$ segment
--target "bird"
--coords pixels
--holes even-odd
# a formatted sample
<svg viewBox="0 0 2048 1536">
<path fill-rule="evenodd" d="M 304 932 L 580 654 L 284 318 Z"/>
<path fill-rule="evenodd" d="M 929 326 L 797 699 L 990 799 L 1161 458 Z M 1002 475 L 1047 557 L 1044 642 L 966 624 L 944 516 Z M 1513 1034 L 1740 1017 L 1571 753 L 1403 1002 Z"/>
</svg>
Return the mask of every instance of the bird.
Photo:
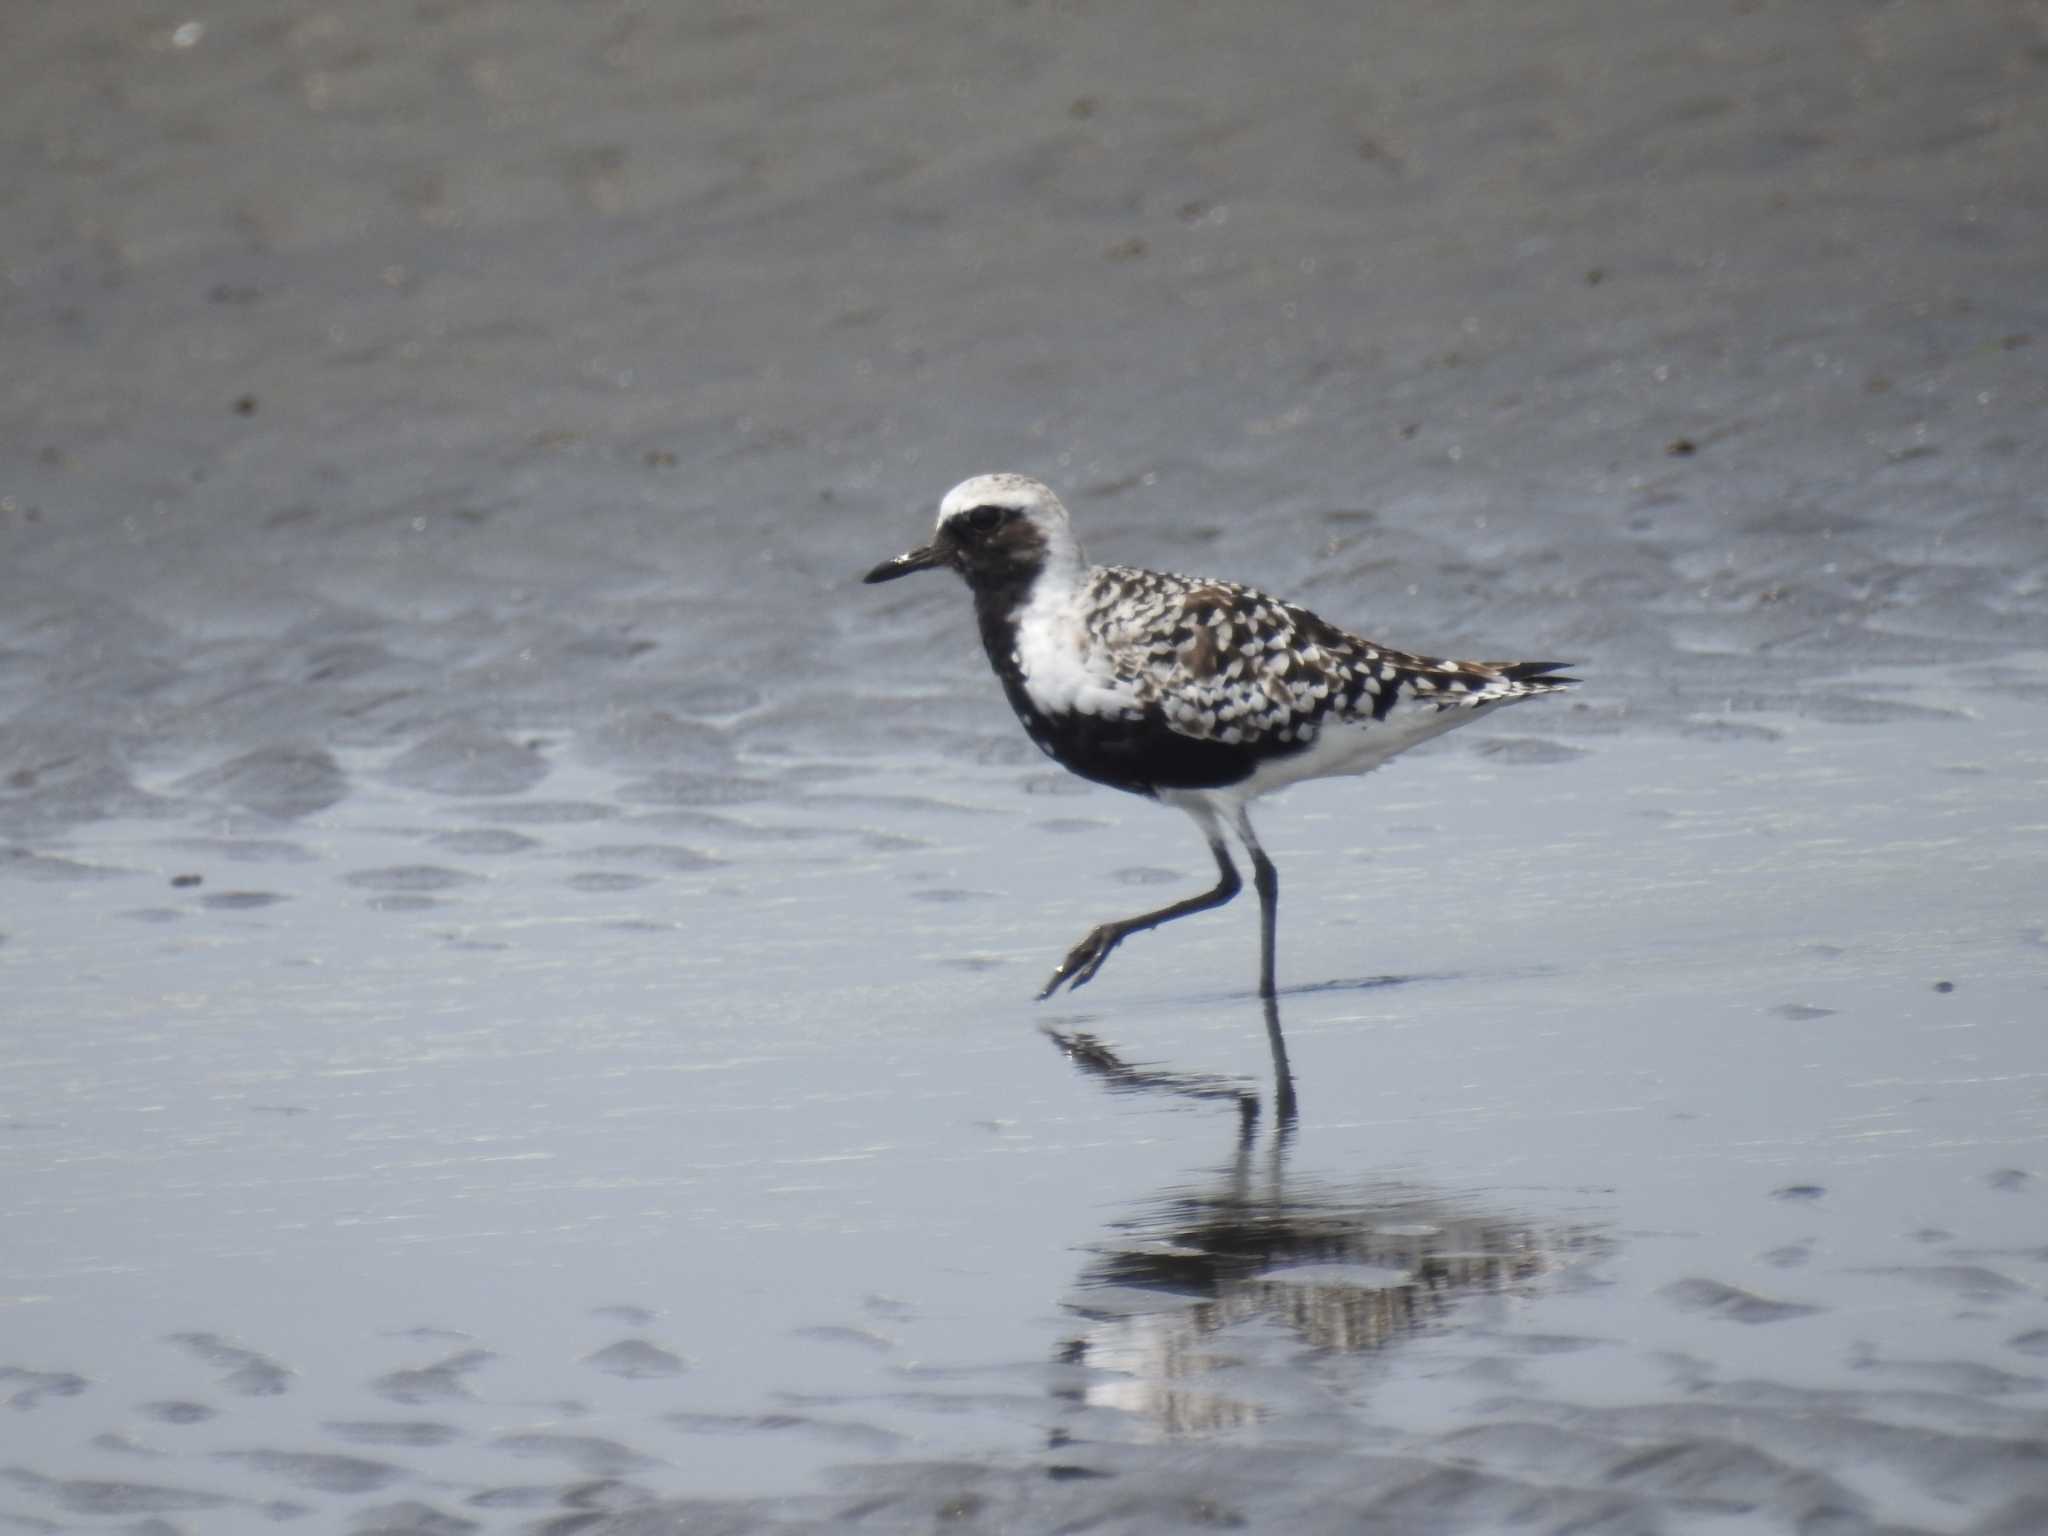
<svg viewBox="0 0 2048 1536">
<path fill-rule="evenodd" d="M 1153 911 L 1099 924 L 1073 947 L 1037 996 L 1087 985 L 1125 938 L 1230 902 L 1243 887 L 1225 832 L 1234 832 L 1250 861 L 1261 910 L 1260 996 L 1275 998 L 1278 874 L 1251 826 L 1248 805 L 1258 797 L 1305 780 L 1367 773 L 1399 753 L 1502 706 L 1576 685 L 1561 662 L 1451 660 L 1399 651 L 1355 635 L 1298 606 L 1239 583 L 1087 562 L 1063 503 L 1045 483 L 1018 473 L 971 476 L 942 497 L 932 541 L 878 564 L 862 578 L 870 585 L 946 567 L 966 580 L 987 657 L 1027 735 L 1044 753 L 1081 778 L 1176 807 L 1195 821 L 1217 865 L 1215 887 Z"/>
</svg>

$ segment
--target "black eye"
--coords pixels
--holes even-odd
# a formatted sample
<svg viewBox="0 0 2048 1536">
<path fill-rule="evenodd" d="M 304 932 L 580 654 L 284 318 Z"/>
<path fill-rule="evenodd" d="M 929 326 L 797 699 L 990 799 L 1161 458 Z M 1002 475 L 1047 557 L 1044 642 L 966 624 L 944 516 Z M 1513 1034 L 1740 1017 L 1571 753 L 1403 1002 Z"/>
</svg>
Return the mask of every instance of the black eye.
<svg viewBox="0 0 2048 1536">
<path fill-rule="evenodd" d="M 966 521 L 973 530 L 979 533 L 987 533 L 992 531 L 1003 521 L 1004 509 L 994 506 L 985 505 L 974 508 L 967 514 Z"/>
</svg>

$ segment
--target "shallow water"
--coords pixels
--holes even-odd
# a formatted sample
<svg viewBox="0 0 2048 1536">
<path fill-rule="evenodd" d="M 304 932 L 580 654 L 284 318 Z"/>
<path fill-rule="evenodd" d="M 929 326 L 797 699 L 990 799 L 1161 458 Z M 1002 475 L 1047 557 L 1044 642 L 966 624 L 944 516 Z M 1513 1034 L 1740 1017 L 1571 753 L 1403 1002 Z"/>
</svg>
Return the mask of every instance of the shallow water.
<svg viewBox="0 0 2048 1536">
<path fill-rule="evenodd" d="M 12 970 L 35 985 L 8 1075 L 11 1498 L 25 1514 L 206 1512 L 198 1529 L 261 1528 L 287 1505 L 569 1506 L 595 1478 L 620 1498 L 807 1490 L 851 1462 L 906 1499 L 952 1486 L 925 1461 L 1110 1473 L 1182 1498 L 1145 1456 L 1197 1441 L 1375 1455 L 1502 1480 L 1471 1514 L 1482 1525 L 1538 1482 L 1640 1511 L 1683 1496 L 1804 1514 L 1835 1504 L 1944 1527 L 2040 1488 L 2041 1199 L 2043 935 L 2024 917 L 2036 895 L 2048 710 L 2034 704 L 1993 725 L 1895 725 L 1877 763 L 1863 729 L 1788 720 L 1765 801 L 1750 741 L 1613 741 L 1559 764 L 1438 751 L 1361 784 L 1307 787 L 1267 815 L 1286 887 L 1284 973 L 1319 978 L 1280 1000 L 1300 1110 L 1279 1127 L 1251 976 L 1256 924 L 1241 907 L 1137 942 L 1079 997 L 1028 1001 L 1070 930 L 1133 899 L 1131 871 L 1164 854 L 1198 878 L 1196 839 L 1138 802 L 1074 797 L 1101 825 L 1046 833 L 1037 771 L 949 766 L 828 781 L 827 812 L 797 790 L 713 824 L 621 804 L 612 776 L 565 770 L 555 798 L 429 800 L 406 788 L 362 792 L 266 841 L 114 821 L 81 830 L 11 923 Z M 1253 1469 L 1203 1462 L 1212 1497 L 1274 1520 Z M 998 1483 L 985 1499 L 1086 1504 L 1079 1472 L 1052 1490 Z"/>
<path fill-rule="evenodd" d="M 2048 600 L 2042 449 L 2043 35 L 2030 8 L 1447 6 L 1364 20 L 1350 10 L 962 14 L 506 4 L 124 16 L 52 7 L 4 23 L 25 87 L 7 103 L 7 386 L 0 409 L 0 1518 L 29 1530 L 1186 1529 L 2028 1532 L 2048 1523 L 2048 1047 Z M 952 478 L 1001 465 L 1058 480 L 1097 556 L 1251 578 L 1402 646 L 1581 658 L 1586 688 L 1498 715 L 1359 782 L 1301 786 L 1260 817 L 1283 878 L 1279 1010 L 1296 1100 L 1275 1083 L 1247 903 L 1134 939 L 1082 993 L 1030 999 L 1086 927 L 1206 881 L 1208 857 L 1181 819 L 1060 776 L 1008 719 L 949 580 L 863 589 L 857 573 L 917 539 Z"/>
</svg>

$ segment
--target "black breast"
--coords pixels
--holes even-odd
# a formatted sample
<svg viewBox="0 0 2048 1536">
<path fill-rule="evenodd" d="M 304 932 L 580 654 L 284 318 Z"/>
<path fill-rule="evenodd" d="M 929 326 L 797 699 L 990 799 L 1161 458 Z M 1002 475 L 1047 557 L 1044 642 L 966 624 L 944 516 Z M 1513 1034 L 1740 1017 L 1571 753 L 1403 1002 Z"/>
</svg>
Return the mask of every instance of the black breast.
<svg viewBox="0 0 2048 1536">
<path fill-rule="evenodd" d="M 1219 788 L 1247 779 L 1263 759 L 1280 754 L 1253 745 L 1231 744 L 1189 737 L 1173 731 L 1155 709 L 1132 721 L 1085 714 L 1047 715 L 1033 708 L 1020 685 L 1004 677 L 1005 688 L 1013 707 L 1033 740 L 1069 770 L 1088 780 L 1151 797 L 1161 790 Z"/>
</svg>

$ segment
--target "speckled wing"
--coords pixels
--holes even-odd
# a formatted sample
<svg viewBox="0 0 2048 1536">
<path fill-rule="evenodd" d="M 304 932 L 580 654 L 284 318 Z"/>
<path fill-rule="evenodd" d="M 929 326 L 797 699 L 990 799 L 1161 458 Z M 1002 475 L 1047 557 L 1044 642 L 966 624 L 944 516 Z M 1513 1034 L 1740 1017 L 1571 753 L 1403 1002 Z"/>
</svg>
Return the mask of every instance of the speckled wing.
<svg viewBox="0 0 2048 1536">
<path fill-rule="evenodd" d="M 1175 733 L 1197 740 L 1283 750 L 1313 741 L 1326 721 L 1384 721 L 1394 710 L 1466 708 L 1549 690 L 1570 680 L 1538 680 L 1557 667 L 1543 663 L 1491 664 L 1438 660 L 1383 648 L 1343 631 L 1311 612 L 1239 584 L 1108 566 L 1097 570 L 1084 615 L 1088 630 L 1109 656 L 1118 678 Z"/>
</svg>

